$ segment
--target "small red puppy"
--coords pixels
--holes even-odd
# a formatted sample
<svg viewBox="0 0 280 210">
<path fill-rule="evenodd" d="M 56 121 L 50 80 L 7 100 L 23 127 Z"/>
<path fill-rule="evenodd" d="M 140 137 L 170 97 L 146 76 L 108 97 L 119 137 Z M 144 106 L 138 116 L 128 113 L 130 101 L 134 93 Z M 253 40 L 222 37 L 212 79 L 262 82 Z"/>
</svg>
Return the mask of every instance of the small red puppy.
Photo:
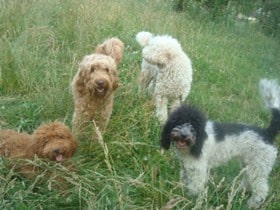
<svg viewBox="0 0 280 210">
<path fill-rule="evenodd" d="M 60 162 L 73 156 L 77 148 L 77 143 L 74 138 L 70 130 L 66 125 L 61 122 L 53 122 L 51 123 L 43 124 L 36 129 L 33 134 L 22 133 L 12 130 L 4 130 L 0 131 L 0 156 L 11 158 L 33 159 L 36 154 L 40 158 L 47 159 L 53 161 Z"/>
</svg>

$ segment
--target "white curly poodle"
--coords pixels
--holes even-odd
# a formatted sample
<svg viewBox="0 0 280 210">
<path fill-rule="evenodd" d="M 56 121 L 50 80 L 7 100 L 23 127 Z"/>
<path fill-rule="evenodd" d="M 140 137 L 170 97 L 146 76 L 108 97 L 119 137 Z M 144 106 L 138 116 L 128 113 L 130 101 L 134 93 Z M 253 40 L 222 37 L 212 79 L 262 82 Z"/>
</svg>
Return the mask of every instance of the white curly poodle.
<svg viewBox="0 0 280 210">
<path fill-rule="evenodd" d="M 187 97 L 191 89 L 192 77 L 192 66 L 191 61 L 188 56 L 184 52 L 180 44 L 176 39 L 168 35 L 159 35 L 155 36 L 149 32 L 141 31 L 136 36 L 136 41 L 143 47 L 142 54 L 143 59 L 140 77 L 140 90 L 148 89 L 148 91 L 153 93 L 156 107 L 156 115 L 160 123 L 162 124 L 167 120 L 168 114 L 168 104 L 171 104 L 171 110 L 173 110 L 179 106 Z"/>
</svg>

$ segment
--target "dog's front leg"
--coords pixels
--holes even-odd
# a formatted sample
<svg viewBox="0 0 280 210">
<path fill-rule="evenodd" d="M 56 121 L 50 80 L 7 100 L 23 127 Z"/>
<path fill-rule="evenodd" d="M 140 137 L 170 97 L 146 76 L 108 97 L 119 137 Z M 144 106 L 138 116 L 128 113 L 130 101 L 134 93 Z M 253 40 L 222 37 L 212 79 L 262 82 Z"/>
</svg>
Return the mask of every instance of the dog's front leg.
<svg viewBox="0 0 280 210">
<path fill-rule="evenodd" d="M 181 104 L 181 101 L 179 99 L 175 99 L 172 104 L 170 108 L 170 112 L 172 112 L 178 108 Z"/>
<path fill-rule="evenodd" d="M 163 125 L 167 119 L 168 115 L 167 103 L 167 99 L 166 97 L 162 97 L 157 95 L 155 97 L 156 112 L 156 116 L 158 119 L 161 125 Z"/>
<path fill-rule="evenodd" d="M 205 166 L 200 167 L 196 166 L 197 167 L 192 166 L 190 167 L 186 167 L 187 186 L 188 191 L 193 195 L 198 195 L 204 192 L 205 188 L 205 185 L 207 181 L 207 167 Z"/>
<path fill-rule="evenodd" d="M 187 183 L 187 175 L 185 170 L 182 166 L 182 169 L 180 171 L 179 178 L 180 178 L 179 182 L 179 186 L 181 187 L 185 187 Z"/>
</svg>

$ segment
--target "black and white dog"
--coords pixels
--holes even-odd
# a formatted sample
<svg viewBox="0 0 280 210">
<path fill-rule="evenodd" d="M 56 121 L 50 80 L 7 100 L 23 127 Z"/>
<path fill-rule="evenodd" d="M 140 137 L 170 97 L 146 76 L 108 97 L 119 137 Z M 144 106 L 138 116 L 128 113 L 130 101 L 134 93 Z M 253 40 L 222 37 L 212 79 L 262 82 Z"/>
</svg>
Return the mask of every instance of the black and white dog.
<svg viewBox="0 0 280 210">
<path fill-rule="evenodd" d="M 203 192 L 208 177 L 208 173 L 211 168 L 218 166 L 234 158 L 239 159 L 243 167 L 246 167 L 243 178 L 242 185 L 246 190 L 250 190 L 252 194 L 248 202 L 248 208 L 258 208 L 265 200 L 269 189 L 268 184 L 268 176 L 271 171 L 277 156 L 277 149 L 273 142 L 280 129 L 280 88 L 275 80 L 262 79 L 259 85 L 261 94 L 267 107 L 272 111 L 272 119 L 268 128 L 263 129 L 258 127 L 248 125 L 231 123 L 221 123 L 207 120 L 203 112 L 196 108 L 188 105 L 183 105 L 172 113 L 163 128 L 161 140 L 161 146 L 165 149 L 169 149 L 170 145 L 174 144 L 176 153 L 181 163 L 182 167 L 180 174 L 180 181 L 186 184 L 189 191 L 192 195 L 197 195 Z"/>
</svg>

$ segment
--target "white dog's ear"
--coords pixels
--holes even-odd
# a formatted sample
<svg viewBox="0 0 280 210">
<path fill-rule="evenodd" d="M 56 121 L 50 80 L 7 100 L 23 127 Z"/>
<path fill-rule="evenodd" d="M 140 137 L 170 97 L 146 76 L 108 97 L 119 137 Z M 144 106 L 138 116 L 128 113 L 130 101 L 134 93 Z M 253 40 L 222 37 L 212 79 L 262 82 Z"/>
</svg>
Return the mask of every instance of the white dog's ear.
<svg viewBox="0 0 280 210">
<path fill-rule="evenodd" d="M 157 49 L 152 49 L 154 48 L 148 46 L 144 48 L 142 52 L 142 55 L 145 60 L 150 63 L 158 66 L 159 67 L 165 66 L 167 64 L 174 58 L 174 54 L 173 56 L 172 52 L 166 51 L 161 51 Z"/>
<path fill-rule="evenodd" d="M 161 51 L 163 52 L 159 53 L 157 60 L 157 64 L 161 65 L 165 65 L 170 62 L 173 58 L 173 54 L 168 51 Z"/>
</svg>

